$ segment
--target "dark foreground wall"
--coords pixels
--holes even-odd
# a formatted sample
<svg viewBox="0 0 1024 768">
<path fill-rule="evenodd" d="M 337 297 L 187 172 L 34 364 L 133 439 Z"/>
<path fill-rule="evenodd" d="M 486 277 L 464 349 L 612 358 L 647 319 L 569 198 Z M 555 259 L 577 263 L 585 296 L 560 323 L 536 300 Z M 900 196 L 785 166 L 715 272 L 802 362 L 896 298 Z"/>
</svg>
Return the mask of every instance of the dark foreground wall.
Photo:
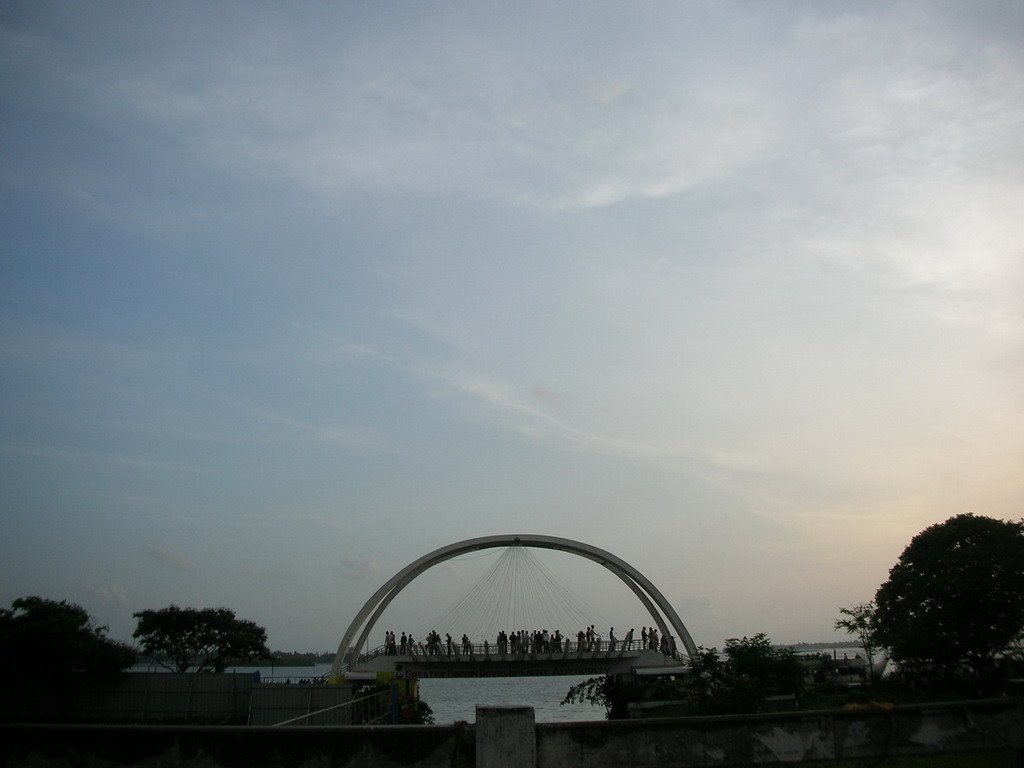
<svg viewBox="0 0 1024 768">
<path fill-rule="evenodd" d="M 740 766 L 806 761 L 984 751 L 1001 752 L 1011 766 L 1024 766 L 1024 703 L 1019 699 L 904 707 L 881 711 L 837 711 L 770 715 L 534 725 L 531 708 L 478 708 L 476 726 L 279 727 L 190 726 L 0 725 L 0 768 L 325 768 L 461 767 L 490 768 L 512 765 L 516 768 L 671 768 L 694 766 Z"/>
<path fill-rule="evenodd" d="M 125 673 L 106 679 L 72 677 L 57 685 L 26 684 L 0 686 L 0 722 L 173 722 L 246 724 L 251 716 L 253 690 L 257 688 L 251 674 L 182 674 L 158 673 Z"/>
<path fill-rule="evenodd" d="M 317 768 L 414 766 L 418 768 L 468 768 L 475 765 L 473 731 L 467 726 L 292 727 L 180 726 L 30 725 L 0 726 L 0 764 L 5 768 L 251 768 L 286 768 L 308 766 Z"/>
<path fill-rule="evenodd" d="M 351 687 L 346 685 L 274 684 L 255 684 L 252 674 L 181 674 L 157 672 L 153 673 L 124 673 L 108 679 L 71 678 L 58 686 L 25 685 L 0 687 L 0 722 L 146 723 L 153 724 L 173 723 L 241 725 L 272 725 L 321 712 L 302 721 L 308 725 L 338 725 L 351 723 L 353 714 L 359 715 L 358 707 L 339 707 L 353 698 Z"/>
<path fill-rule="evenodd" d="M 660 768 L 671 766 L 743 766 L 785 762 L 822 761 L 984 751 L 1003 752 L 1009 766 L 1024 768 L 1024 702 L 1017 699 L 901 707 L 884 710 L 849 710 L 708 718 L 655 719 L 593 723 L 538 724 L 538 766 L 622 766 Z"/>
</svg>

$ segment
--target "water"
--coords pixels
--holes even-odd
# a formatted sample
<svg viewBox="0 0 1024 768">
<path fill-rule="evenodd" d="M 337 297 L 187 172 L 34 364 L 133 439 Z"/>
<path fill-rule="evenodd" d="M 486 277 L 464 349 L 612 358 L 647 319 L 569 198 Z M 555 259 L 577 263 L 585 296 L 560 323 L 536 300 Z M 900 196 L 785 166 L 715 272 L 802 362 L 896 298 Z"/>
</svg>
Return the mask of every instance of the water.
<svg viewBox="0 0 1024 768">
<path fill-rule="evenodd" d="M 528 706 L 534 707 L 536 722 L 605 720 L 605 709 L 587 703 L 559 705 L 571 686 L 585 679 L 589 676 L 548 676 L 546 677 L 432 678 L 420 680 L 420 696 L 433 709 L 436 723 L 443 724 L 458 721 L 475 722 L 475 705 L 493 706 L 497 705 Z"/>
<path fill-rule="evenodd" d="M 430 678 L 420 680 L 420 696 L 433 710 L 436 724 L 448 724 L 458 721 L 475 722 L 475 705 L 493 706 L 504 705 L 534 707 L 536 722 L 585 721 L 605 719 L 605 710 L 587 703 L 559 705 L 569 688 L 590 676 L 574 676 L 459 678 Z M 248 673 L 259 672 L 262 681 L 292 682 L 330 676 L 331 664 L 319 664 L 305 667 L 240 666 L 227 668 L 225 672 Z M 139 665 L 131 671 L 166 671 L 159 667 Z"/>
</svg>

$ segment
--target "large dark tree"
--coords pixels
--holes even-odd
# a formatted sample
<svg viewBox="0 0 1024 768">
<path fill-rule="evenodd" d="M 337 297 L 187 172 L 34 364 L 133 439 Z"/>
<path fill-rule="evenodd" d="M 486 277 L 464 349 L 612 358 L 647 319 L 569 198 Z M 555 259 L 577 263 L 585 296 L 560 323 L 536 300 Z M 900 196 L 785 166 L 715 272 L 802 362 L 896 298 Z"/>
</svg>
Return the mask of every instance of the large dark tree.
<svg viewBox="0 0 1024 768">
<path fill-rule="evenodd" d="M 226 608 L 208 609 L 180 608 L 174 605 L 158 610 L 146 610 L 133 614 L 139 622 L 133 635 L 139 642 L 143 653 L 155 659 L 166 667 L 178 672 L 185 672 L 192 668 L 197 672 L 223 672 L 229 660 L 242 662 L 270 657 L 270 652 L 266 645 L 266 630 L 253 622 L 236 618 L 234 612 Z"/>
<path fill-rule="evenodd" d="M 989 666 L 995 654 L 1005 648 L 1024 628 L 1024 522 L 1010 522 L 964 513 L 928 528 L 913 538 L 876 594 L 875 638 L 879 644 L 890 648 L 892 657 L 906 668 L 929 666 L 950 669 L 966 663 L 979 670 Z"/>
<path fill-rule="evenodd" d="M 10 676 L 40 679 L 63 677 L 74 673 L 107 674 L 115 673 L 133 664 L 136 658 L 135 652 L 125 644 L 111 640 L 106 635 L 107 627 L 94 625 L 87 611 L 77 604 L 32 596 L 15 599 L 10 609 L 0 608 L 0 658 L 4 659 Z"/>
</svg>

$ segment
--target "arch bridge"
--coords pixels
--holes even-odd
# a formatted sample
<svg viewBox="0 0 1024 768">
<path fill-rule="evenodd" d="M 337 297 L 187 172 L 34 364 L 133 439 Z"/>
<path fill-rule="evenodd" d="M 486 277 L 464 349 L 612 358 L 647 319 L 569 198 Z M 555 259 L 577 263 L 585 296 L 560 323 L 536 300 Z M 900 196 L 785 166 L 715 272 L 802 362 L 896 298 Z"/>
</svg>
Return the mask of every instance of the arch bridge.
<svg viewBox="0 0 1024 768">
<path fill-rule="evenodd" d="M 373 628 L 387 607 L 406 586 L 429 568 L 463 554 L 493 548 L 520 546 L 562 551 L 593 561 L 611 572 L 631 590 L 647 611 L 662 637 L 673 638 L 676 648 L 690 657 L 696 652 L 696 646 L 681 619 L 658 588 L 634 567 L 610 552 L 576 540 L 546 535 L 509 534 L 474 538 L 446 545 L 424 555 L 403 568 L 377 590 L 364 604 L 342 637 L 331 672 L 332 680 L 344 674 L 389 670 L 406 670 L 421 675 L 449 676 L 499 674 L 567 674 L 598 669 L 612 670 L 633 660 L 643 666 L 682 663 L 679 659 L 663 655 L 657 651 L 619 647 L 612 649 L 607 644 L 581 649 L 547 649 L 547 654 L 525 654 L 518 657 L 487 646 L 475 647 L 468 653 L 443 654 L 420 648 L 409 648 L 407 654 L 387 656 L 379 648 L 367 654 L 361 653 Z"/>
</svg>

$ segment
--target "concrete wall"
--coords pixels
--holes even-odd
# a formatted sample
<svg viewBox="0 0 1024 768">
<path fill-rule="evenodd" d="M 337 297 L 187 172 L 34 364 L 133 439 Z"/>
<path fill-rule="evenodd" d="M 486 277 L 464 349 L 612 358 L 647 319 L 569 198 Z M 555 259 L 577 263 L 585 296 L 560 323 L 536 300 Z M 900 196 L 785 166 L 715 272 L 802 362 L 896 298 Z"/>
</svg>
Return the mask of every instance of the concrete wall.
<svg viewBox="0 0 1024 768">
<path fill-rule="evenodd" d="M 476 743 L 476 765 L 489 768 L 497 768 L 501 766 L 537 766 L 536 747 L 535 713 L 532 707 L 489 707 L 477 706 L 475 727 Z"/>
<path fill-rule="evenodd" d="M 598 723 L 541 724 L 537 726 L 537 766 L 544 768 L 560 766 L 626 766 L 652 768 L 719 765 L 732 766 L 782 762 L 814 761 L 991 750 L 1021 753 L 1024 748 L 1024 708 L 1020 700 L 1005 699 L 996 701 L 901 707 L 888 710 L 852 710 L 724 717 L 635 720 Z"/>
<path fill-rule="evenodd" d="M 314 712 L 330 710 L 302 720 L 303 725 L 348 725 L 372 721 L 385 708 L 390 716 L 390 697 L 361 701 L 351 707 L 336 707 L 352 700 L 352 688 L 346 685 L 276 684 L 255 684 L 250 674 L 177 674 L 157 672 L 153 673 L 127 673 L 108 680 L 72 680 L 60 688 L 47 689 L 35 685 L 20 689 L 3 688 L 0 692 L 0 722 L 192 723 L 201 724 L 273 725 Z"/>
<path fill-rule="evenodd" d="M 984 751 L 1004 753 L 1008 765 L 1024 765 L 1024 704 L 1018 698 L 993 701 L 906 707 L 883 711 L 836 711 L 770 715 L 578 723 L 553 723 L 522 727 L 533 715 L 515 707 L 503 723 L 501 709 L 489 708 L 475 726 L 413 726 L 270 728 L 259 727 L 3 725 L 0 734 L 0 768 L 173 768 L 280 768 L 305 765 L 320 768 L 350 768 L 462 766 L 480 768 L 556 768 L 621 766 L 631 768 L 684 768 L 688 766 L 741 766 L 771 763 Z"/>
<path fill-rule="evenodd" d="M 108 680 L 70 679 L 59 687 L 50 688 L 30 685 L 22 688 L 6 687 L 0 695 L 0 719 L 5 721 L 166 722 L 223 723 L 245 724 L 248 720 L 254 683 L 251 674 L 222 674 L 214 675 L 155 673 L 126 673 Z"/>
<path fill-rule="evenodd" d="M 4 768 L 292 768 L 303 765 L 312 768 L 392 768 L 402 766 L 421 768 L 472 768 L 475 764 L 472 728 L 420 726 L 270 728 L 218 726 L 119 726 L 101 725 L 41 726 L 22 724 L 0 728 L 0 765 Z"/>
</svg>

